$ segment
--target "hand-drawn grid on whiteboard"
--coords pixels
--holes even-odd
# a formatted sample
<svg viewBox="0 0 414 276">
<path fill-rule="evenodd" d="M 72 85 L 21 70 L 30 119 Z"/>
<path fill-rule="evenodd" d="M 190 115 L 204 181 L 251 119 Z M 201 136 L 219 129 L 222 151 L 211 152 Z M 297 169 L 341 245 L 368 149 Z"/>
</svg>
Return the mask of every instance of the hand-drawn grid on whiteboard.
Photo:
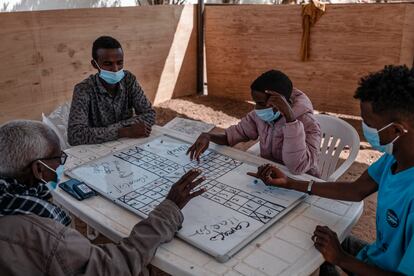
<svg viewBox="0 0 414 276">
<path fill-rule="evenodd" d="M 204 188 L 208 191 L 193 200 L 183 209 L 185 220 L 182 228 L 179 233 L 180 237 L 210 254 L 222 261 L 227 259 L 275 221 L 303 197 L 303 193 L 268 187 L 246 175 L 246 171 L 255 171 L 258 166 L 244 162 L 210 149 L 205 152 L 200 159 L 200 163 L 190 160 L 186 153 L 190 144 L 173 137 L 164 135 L 154 138 L 143 144 L 130 146 L 119 151 L 72 169 L 68 174 L 73 177 L 81 179 L 103 194 L 119 204 L 143 217 L 147 217 L 150 212 L 166 197 L 172 185 L 180 179 L 185 173 L 193 168 L 201 168 L 206 179 L 199 188 Z M 219 240 L 225 243 L 218 244 Z"/>
<path fill-rule="evenodd" d="M 187 172 L 193 168 L 198 168 L 203 170 L 203 174 L 207 179 L 199 188 L 205 188 L 208 192 L 204 193 L 202 196 L 223 206 L 235 210 L 240 213 L 255 219 L 263 223 L 267 223 L 271 219 L 285 209 L 285 207 L 277 204 L 272 203 L 262 198 L 250 195 L 240 190 L 219 182 L 215 180 L 235 168 L 241 165 L 242 162 L 216 152 L 209 151 L 200 159 L 200 164 L 196 161 L 190 162 L 182 168 Z M 113 155 L 114 156 L 158 175 L 160 179 L 118 198 L 121 201 L 127 204 L 133 208 L 147 215 L 165 198 L 170 188 L 182 175 L 181 171 L 177 176 L 171 176 L 171 173 L 179 170 L 181 165 L 145 150 L 138 146 L 134 148 Z M 185 152 L 189 148 L 184 148 Z M 167 175 L 168 179 L 164 178 Z"/>
</svg>

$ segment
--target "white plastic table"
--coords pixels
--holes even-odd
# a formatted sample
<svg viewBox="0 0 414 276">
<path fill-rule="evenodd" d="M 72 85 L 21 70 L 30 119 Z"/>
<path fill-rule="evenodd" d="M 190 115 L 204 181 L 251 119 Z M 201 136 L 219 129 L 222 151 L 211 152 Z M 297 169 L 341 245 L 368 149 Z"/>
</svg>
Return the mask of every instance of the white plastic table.
<svg viewBox="0 0 414 276">
<path fill-rule="evenodd" d="M 323 257 L 314 247 L 311 237 L 316 225 L 326 225 L 338 233 L 339 238 L 343 240 L 350 232 L 353 225 L 358 221 L 363 209 L 363 202 L 356 203 L 332 200 L 311 196 L 248 245 L 226 263 L 218 263 L 215 259 L 196 248 L 177 238 L 169 243 L 161 245 L 152 261 L 153 265 L 172 275 L 264 275 L 308 275 L 315 271 L 323 262 Z M 98 196 L 82 201 L 78 201 L 59 188 L 54 193 L 54 200 L 74 215 L 113 241 L 116 242 L 123 238 L 128 236 L 134 225 L 141 220 L 137 215 L 115 204 L 104 197 Z M 87 145 L 70 148 L 67 152 L 69 156 L 66 167 L 69 168 L 118 150 L 136 143 L 135 139 L 128 139 L 97 145 Z M 152 134 L 170 133 L 175 131 L 155 126 Z M 312 179 L 312 176 L 302 176 L 303 179 Z M 258 158 L 252 155 L 253 159 Z"/>
</svg>

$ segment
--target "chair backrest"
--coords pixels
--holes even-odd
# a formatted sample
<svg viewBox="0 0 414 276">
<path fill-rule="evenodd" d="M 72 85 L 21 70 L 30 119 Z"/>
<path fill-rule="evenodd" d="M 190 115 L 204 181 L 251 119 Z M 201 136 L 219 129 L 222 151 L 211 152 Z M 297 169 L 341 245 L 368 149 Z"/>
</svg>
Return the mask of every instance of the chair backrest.
<svg viewBox="0 0 414 276">
<path fill-rule="evenodd" d="M 63 150 L 69 148 L 70 146 L 68 142 L 67 135 L 68 122 L 70 110 L 71 102 L 67 102 L 62 105 L 58 106 L 52 113 L 47 116 L 42 113 L 42 121 L 47 125 L 53 129 L 59 138 L 61 147 Z"/>
<path fill-rule="evenodd" d="M 332 116 L 320 114 L 315 114 L 315 117 L 320 124 L 322 136 L 321 145 L 321 151 L 319 159 L 319 167 L 321 171 L 321 178 L 328 181 L 336 181 L 352 164 L 355 160 L 359 152 L 360 142 L 359 136 L 356 130 L 348 123 L 341 119 Z M 349 147 L 349 155 L 345 161 L 337 169 L 337 166 L 341 152 L 346 148 L 344 147 Z"/>
</svg>

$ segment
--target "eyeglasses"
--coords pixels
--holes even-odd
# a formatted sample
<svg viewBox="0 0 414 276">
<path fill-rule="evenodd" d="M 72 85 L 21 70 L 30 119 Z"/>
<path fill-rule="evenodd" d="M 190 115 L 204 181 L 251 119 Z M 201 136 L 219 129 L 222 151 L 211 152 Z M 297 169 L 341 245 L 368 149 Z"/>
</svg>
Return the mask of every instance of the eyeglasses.
<svg viewBox="0 0 414 276">
<path fill-rule="evenodd" d="M 50 160 L 59 159 L 60 161 L 60 165 L 64 165 L 66 162 L 68 155 L 63 151 L 61 151 L 61 155 L 59 156 L 52 157 L 48 158 L 43 158 L 38 160 Z"/>
</svg>

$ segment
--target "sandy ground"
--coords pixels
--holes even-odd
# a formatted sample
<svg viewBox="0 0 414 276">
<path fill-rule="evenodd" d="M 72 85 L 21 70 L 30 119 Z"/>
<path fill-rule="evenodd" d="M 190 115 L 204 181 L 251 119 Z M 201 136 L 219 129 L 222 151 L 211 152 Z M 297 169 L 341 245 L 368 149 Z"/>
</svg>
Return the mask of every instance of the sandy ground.
<svg viewBox="0 0 414 276">
<path fill-rule="evenodd" d="M 236 123 L 248 112 L 253 109 L 253 105 L 247 102 L 235 102 L 237 101 L 207 96 L 193 96 L 178 99 L 174 99 L 155 106 L 157 113 L 157 125 L 163 125 L 177 116 L 206 122 L 214 124 L 219 128 L 226 128 Z M 364 200 L 364 211 L 359 221 L 352 230 L 352 234 L 364 240 L 371 242 L 375 239 L 375 223 L 376 193 Z M 371 164 L 377 160 L 380 155 L 379 153 L 370 149 L 366 142 L 362 142 L 361 146 L 357 159 L 348 171 L 342 176 L 340 180 L 353 180 L 359 177 L 367 168 Z M 348 122 L 356 128 L 362 138 L 360 125 L 361 125 L 360 117 L 344 116 L 337 115 Z M 77 227 L 81 232 L 85 233 L 85 224 L 77 219 Z M 245 150 L 254 143 L 245 143 L 236 146 L 240 149 Z M 105 237 L 101 236 L 93 242 L 98 243 L 104 243 L 109 241 Z M 343 156 L 347 156 L 345 151 Z"/>
</svg>

